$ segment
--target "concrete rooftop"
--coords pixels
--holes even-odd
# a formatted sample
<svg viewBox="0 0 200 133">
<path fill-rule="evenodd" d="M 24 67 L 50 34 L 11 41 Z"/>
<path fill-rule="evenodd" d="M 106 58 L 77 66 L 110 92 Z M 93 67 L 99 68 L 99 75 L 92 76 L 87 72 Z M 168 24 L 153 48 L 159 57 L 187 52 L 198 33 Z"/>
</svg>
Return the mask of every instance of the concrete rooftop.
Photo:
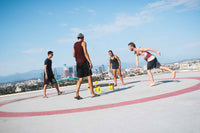
<svg viewBox="0 0 200 133">
<path fill-rule="evenodd" d="M 0 96 L 0 133 L 111 133 L 109 132 L 118 133 L 200 133 L 200 72 L 189 72 L 177 73 L 177 79 L 171 79 L 172 75 L 168 73 L 154 75 L 156 82 L 156 86 L 152 87 L 149 87 L 150 82 L 147 75 L 133 77 L 124 79 L 126 85 L 122 86 L 118 79 L 118 85 L 113 92 L 106 87 L 101 88 L 102 92 L 100 97 L 90 98 L 87 88 L 87 84 L 82 84 L 80 94 L 84 99 L 80 100 L 76 100 L 73 98 L 75 93 L 75 86 L 62 87 L 59 89 L 66 92 L 62 95 L 58 96 L 56 93 L 56 89 L 47 89 L 48 97 L 47 99 L 42 98 L 42 90 L 38 91 L 22 93 L 4 96 Z M 114 81 L 102 81 L 98 83 L 112 82 Z"/>
</svg>

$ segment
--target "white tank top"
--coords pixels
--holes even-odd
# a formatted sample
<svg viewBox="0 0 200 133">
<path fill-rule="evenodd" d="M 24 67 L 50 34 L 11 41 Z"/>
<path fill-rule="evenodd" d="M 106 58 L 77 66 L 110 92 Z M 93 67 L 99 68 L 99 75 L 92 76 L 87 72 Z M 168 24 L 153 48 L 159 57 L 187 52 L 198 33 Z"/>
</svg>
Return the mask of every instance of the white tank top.
<svg viewBox="0 0 200 133">
<path fill-rule="evenodd" d="M 155 60 L 155 56 L 150 53 L 146 51 L 139 51 L 138 47 L 137 50 L 135 53 L 143 58 L 144 58 L 144 60 L 145 60 L 148 62 L 152 61 L 154 58 Z M 148 54 L 151 54 L 150 57 L 149 56 L 147 60 L 146 59 L 147 58 Z"/>
</svg>

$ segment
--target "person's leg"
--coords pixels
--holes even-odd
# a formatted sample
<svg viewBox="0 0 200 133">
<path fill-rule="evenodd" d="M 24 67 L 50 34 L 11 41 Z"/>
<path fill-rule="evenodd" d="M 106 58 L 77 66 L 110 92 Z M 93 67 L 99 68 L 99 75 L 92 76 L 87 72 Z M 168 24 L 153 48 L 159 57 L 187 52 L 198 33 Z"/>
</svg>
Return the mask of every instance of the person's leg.
<svg viewBox="0 0 200 133">
<path fill-rule="evenodd" d="M 93 87 L 92 76 L 88 76 L 88 83 L 90 88 L 91 94 L 92 99 L 94 97 L 101 96 L 99 94 L 95 94 L 93 90 Z"/>
<path fill-rule="evenodd" d="M 155 84 L 151 70 L 147 70 L 147 72 L 151 82 L 150 86 L 154 86 Z"/>
<path fill-rule="evenodd" d="M 81 84 L 83 80 L 83 78 L 79 78 L 78 83 L 77 81 L 76 93 L 75 97 L 78 97 L 79 95 L 79 91 Z"/>
<path fill-rule="evenodd" d="M 64 92 L 61 92 L 59 89 L 58 83 L 56 81 L 54 84 L 58 93 L 58 95 L 60 95 Z"/>
<path fill-rule="evenodd" d="M 91 95 L 94 96 L 95 94 L 94 95 L 93 87 L 92 76 L 88 76 L 88 84 L 90 88 Z"/>
<path fill-rule="evenodd" d="M 118 69 L 117 71 L 121 81 L 122 85 L 125 85 L 123 81 L 123 78 L 121 74 L 121 69 Z"/>
<path fill-rule="evenodd" d="M 44 84 L 43 93 L 43 97 L 46 98 L 47 98 L 46 91 L 46 89 L 48 85 L 46 84 Z"/>
<path fill-rule="evenodd" d="M 113 69 L 113 75 L 115 84 L 113 85 L 117 86 L 117 80 L 116 75 L 116 71 L 117 70 Z"/>
<path fill-rule="evenodd" d="M 171 72 L 173 74 L 173 78 L 177 77 L 176 76 L 176 72 L 166 67 L 161 66 L 160 69 L 163 70 Z"/>
</svg>

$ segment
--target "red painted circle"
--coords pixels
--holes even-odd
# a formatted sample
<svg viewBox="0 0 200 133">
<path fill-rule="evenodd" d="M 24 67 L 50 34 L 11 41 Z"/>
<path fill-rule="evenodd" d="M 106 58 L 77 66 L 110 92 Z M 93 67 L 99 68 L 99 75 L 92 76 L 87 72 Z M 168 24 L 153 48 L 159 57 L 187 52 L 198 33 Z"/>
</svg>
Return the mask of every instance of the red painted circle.
<svg viewBox="0 0 200 133">
<path fill-rule="evenodd" d="M 35 112 L 6 112 L 0 111 L 0 117 L 22 117 L 39 116 L 51 115 L 62 114 L 73 113 L 89 111 L 105 109 L 117 107 L 129 105 L 141 103 L 147 102 L 160 99 L 166 98 L 183 94 L 198 90 L 200 90 L 200 83 L 198 83 L 198 84 L 191 87 L 176 91 L 159 95 L 149 97 L 138 99 L 127 101 L 117 103 L 101 105 L 86 107 L 70 109 L 60 110 L 49 111 Z M 0 104 L 0 107 L 7 104 L 15 102 L 20 101 L 37 97 L 41 97 L 39 96 L 33 96 L 35 97 L 31 97 L 15 100 L 11 101 L 6 103 Z M 200 77 L 191 77 L 187 78 L 176 78 L 179 79 L 193 79 L 200 80 Z"/>
</svg>

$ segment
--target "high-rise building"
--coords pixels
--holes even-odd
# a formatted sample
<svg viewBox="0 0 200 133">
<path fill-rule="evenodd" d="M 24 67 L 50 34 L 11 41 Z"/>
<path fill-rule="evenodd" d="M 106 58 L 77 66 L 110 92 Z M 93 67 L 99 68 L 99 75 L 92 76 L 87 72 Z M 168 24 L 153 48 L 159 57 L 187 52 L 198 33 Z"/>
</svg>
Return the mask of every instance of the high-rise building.
<svg viewBox="0 0 200 133">
<path fill-rule="evenodd" d="M 105 72 L 106 70 L 105 71 L 105 67 L 102 63 L 102 72 Z"/>
<path fill-rule="evenodd" d="M 54 75 L 57 80 L 58 78 L 58 74 L 56 68 L 54 68 Z"/>
<path fill-rule="evenodd" d="M 99 68 L 99 73 L 102 73 L 103 71 L 101 65 Z"/>
<path fill-rule="evenodd" d="M 54 68 L 54 75 L 56 80 L 60 79 L 61 77 L 60 73 L 59 75 L 56 68 Z"/>
<path fill-rule="evenodd" d="M 74 66 L 73 77 L 77 77 L 77 73 L 76 66 Z"/>
<path fill-rule="evenodd" d="M 98 69 L 95 69 L 95 73 L 98 73 Z"/>
<path fill-rule="evenodd" d="M 63 77 L 65 78 L 69 77 L 69 71 L 66 65 L 67 64 L 64 64 L 64 68 Z"/>
<path fill-rule="evenodd" d="M 72 77 L 73 75 L 73 67 L 69 67 L 69 77 Z"/>
</svg>

